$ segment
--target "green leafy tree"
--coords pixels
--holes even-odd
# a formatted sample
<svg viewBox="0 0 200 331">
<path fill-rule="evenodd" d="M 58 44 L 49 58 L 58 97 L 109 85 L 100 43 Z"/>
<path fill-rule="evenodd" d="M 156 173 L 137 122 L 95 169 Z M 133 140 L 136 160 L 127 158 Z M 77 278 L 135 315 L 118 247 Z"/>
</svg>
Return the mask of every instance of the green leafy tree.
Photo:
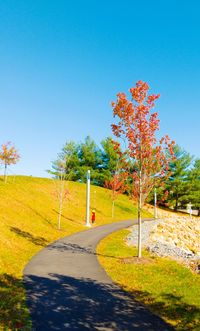
<svg viewBox="0 0 200 331">
<path fill-rule="evenodd" d="M 66 143 L 58 155 L 57 160 L 52 162 L 52 169 L 48 172 L 53 175 L 57 178 L 60 178 L 60 174 L 63 170 L 63 164 L 65 164 L 65 172 L 67 180 L 86 182 L 86 178 L 87 170 L 91 170 L 91 183 L 103 187 L 106 181 L 110 181 L 118 169 L 122 168 L 124 160 L 120 157 L 118 152 L 116 149 L 116 142 L 110 137 L 105 138 L 101 143 L 100 148 L 88 135 L 84 141 L 78 144 L 72 141 Z"/>
<path fill-rule="evenodd" d="M 76 181 L 79 179 L 79 174 L 80 162 L 78 154 L 78 146 L 75 142 L 71 141 L 66 143 L 64 147 L 62 149 L 61 153 L 58 154 L 58 157 L 56 161 L 52 162 L 52 171 L 48 171 L 55 176 L 55 177 L 60 178 L 61 174 L 63 174 L 63 169 L 64 167 L 65 179 L 69 180 Z"/>
<path fill-rule="evenodd" d="M 199 212 L 198 214 L 200 214 L 200 159 L 196 159 L 198 160 L 195 160 L 194 165 L 189 174 L 189 181 L 190 187 L 188 199 L 189 201 L 187 202 L 191 202 L 193 206 L 193 208 L 197 208 Z"/>
<path fill-rule="evenodd" d="M 90 168 L 91 174 L 91 183 L 94 184 L 99 185 L 101 181 L 102 173 L 102 153 L 100 149 L 96 144 L 89 136 L 87 136 L 84 142 L 79 145 L 78 155 L 80 164 L 78 172 L 78 177 L 80 181 L 85 182 L 86 182 L 86 176 L 87 170 L 89 170 Z"/>
<path fill-rule="evenodd" d="M 190 183 L 189 178 L 190 168 L 192 164 L 192 156 L 178 145 L 175 145 L 173 148 L 175 159 L 169 163 L 169 170 L 171 173 L 170 177 L 167 180 L 165 184 L 165 191 L 167 190 L 169 193 L 167 199 L 167 200 L 171 206 L 173 206 L 175 210 L 177 210 L 179 205 L 181 204 L 185 204 L 188 200 L 188 196 L 190 191 Z"/>
<path fill-rule="evenodd" d="M 104 186 L 104 183 L 109 181 L 112 180 L 114 173 L 115 175 L 116 169 L 120 169 L 120 160 L 119 155 L 115 147 L 115 143 L 111 137 L 107 137 L 106 139 L 102 140 L 101 144 L 102 148 L 102 177 L 103 183 L 102 181 L 101 186 Z"/>
</svg>

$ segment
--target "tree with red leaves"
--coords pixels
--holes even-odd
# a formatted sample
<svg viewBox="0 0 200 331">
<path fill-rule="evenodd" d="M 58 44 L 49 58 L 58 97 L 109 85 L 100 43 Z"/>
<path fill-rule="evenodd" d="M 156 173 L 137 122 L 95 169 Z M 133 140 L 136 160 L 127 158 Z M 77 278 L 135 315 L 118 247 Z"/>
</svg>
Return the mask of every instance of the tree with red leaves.
<svg viewBox="0 0 200 331">
<path fill-rule="evenodd" d="M 127 187 L 126 184 L 125 184 L 129 173 L 121 171 L 116 171 L 113 176 L 112 179 L 105 181 L 105 187 L 111 190 L 112 208 L 112 219 L 114 216 L 115 200 L 117 199 L 118 195 L 124 193 Z"/>
<path fill-rule="evenodd" d="M 68 172 L 66 175 L 66 170 L 68 165 L 71 158 L 71 154 L 70 153 L 66 156 L 65 156 L 63 160 L 58 160 L 57 159 L 56 164 L 58 171 L 50 171 L 48 172 L 54 175 L 59 179 L 55 182 L 57 187 L 55 191 L 53 191 L 53 194 L 56 199 L 57 201 L 58 199 L 58 230 L 62 229 L 61 228 L 61 220 L 63 208 L 63 205 L 65 200 L 69 200 L 70 196 L 70 192 L 66 187 L 65 189 L 66 184 L 66 180 L 68 180 L 70 175 Z"/>
<path fill-rule="evenodd" d="M 118 159 L 115 161 L 117 161 L 115 171 L 113 168 L 114 172 L 111 178 L 105 181 L 104 186 L 105 187 L 111 190 L 112 208 L 112 218 L 114 217 L 115 201 L 116 200 L 118 195 L 124 193 L 127 188 L 126 182 L 128 175 L 128 173 L 124 171 L 126 160 L 124 156 L 124 153 L 122 153 L 120 144 L 116 141 L 112 140 L 111 143 Z"/>
<path fill-rule="evenodd" d="M 18 153 L 18 152 L 14 146 L 14 145 L 11 144 L 11 142 L 6 142 L 8 143 L 2 144 L 1 148 L 3 149 L 0 152 L 0 162 L 4 164 L 4 181 L 6 184 L 7 178 L 7 169 L 8 165 L 15 164 L 19 161 L 20 157 L 20 156 Z"/>
<path fill-rule="evenodd" d="M 124 140 L 127 145 L 127 154 L 134 165 L 133 170 L 129 175 L 132 178 L 133 184 L 131 192 L 133 197 L 137 199 L 138 203 L 138 257 L 141 257 L 141 219 L 142 207 L 146 198 L 157 181 L 161 182 L 169 173 L 169 167 L 168 165 L 173 155 L 173 147 L 175 142 L 170 140 L 169 136 L 167 135 L 158 140 L 156 137 L 156 133 L 159 129 L 159 121 L 157 112 L 151 112 L 155 102 L 159 97 L 161 95 L 148 95 L 149 87 L 144 81 L 138 81 L 135 87 L 130 89 L 131 99 L 130 101 L 124 93 L 117 94 L 117 101 L 112 103 L 114 117 L 117 118 L 117 123 L 112 125 L 112 130 L 115 136 Z"/>
</svg>

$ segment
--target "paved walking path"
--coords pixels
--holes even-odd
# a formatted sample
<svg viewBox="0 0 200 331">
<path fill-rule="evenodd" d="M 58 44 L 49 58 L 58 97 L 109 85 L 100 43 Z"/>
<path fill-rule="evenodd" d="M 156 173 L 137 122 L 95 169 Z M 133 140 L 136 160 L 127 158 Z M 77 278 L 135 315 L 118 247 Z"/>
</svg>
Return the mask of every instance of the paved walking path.
<svg viewBox="0 0 200 331">
<path fill-rule="evenodd" d="M 114 284 L 103 269 L 99 264 L 95 252 L 95 248 L 97 244 L 101 239 L 114 231 L 133 225 L 133 221 L 123 221 L 95 228 L 69 236 L 54 243 L 41 251 L 29 262 L 24 271 L 24 279 L 27 292 L 27 298 L 32 318 L 34 331 L 60 330 L 81 331 L 91 330 L 108 331 L 112 330 L 119 331 L 130 331 L 134 330 L 141 331 L 169 331 L 173 329 L 156 316 L 151 313 L 143 306 Z"/>
</svg>

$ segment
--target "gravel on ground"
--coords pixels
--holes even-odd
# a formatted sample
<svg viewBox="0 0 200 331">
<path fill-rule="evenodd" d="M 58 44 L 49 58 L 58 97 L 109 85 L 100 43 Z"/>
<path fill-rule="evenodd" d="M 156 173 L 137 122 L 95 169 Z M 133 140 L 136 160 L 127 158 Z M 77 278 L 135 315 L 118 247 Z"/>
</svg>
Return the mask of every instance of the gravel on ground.
<svg viewBox="0 0 200 331">
<path fill-rule="evenodd" d="M 150 222 L 146 221 L 142 223 L 142 247 L 144 247 L 148 250 L 154 255 L 162 257 L 169 257 L 178 261 L 182 263 L 196 272 L 200 274 L 200 257 L 199 253 L 191 250 L 187 248 L 185 244 L 186 240 L 185 238 L 189 236 L 189 238 L 195 237 L 193 232 L 197 230 L 190 226 L 190 222 L 196 222 L 194 220 L 187 218 L 174 215 L 174 218 L 164 219 L 160 218 Z M 139 226 L 135 225 L 130 228 L 130 233 L 127 237 L 127 241 L 126 241 L 129 246 L 137 246 L 138 242 L 138 227 Z M 180 227 L 182 231 L 178 233 L 178 240 L 177 237 L 176 232 L 180 231 Z M 172 235 L 168 232 L 171 228 L 173 233 Z M 189 228 L 190 232 L 188 235 L 188 229 Z M 183 229 L 187 232 L 186 235 Z"/>
</svg>

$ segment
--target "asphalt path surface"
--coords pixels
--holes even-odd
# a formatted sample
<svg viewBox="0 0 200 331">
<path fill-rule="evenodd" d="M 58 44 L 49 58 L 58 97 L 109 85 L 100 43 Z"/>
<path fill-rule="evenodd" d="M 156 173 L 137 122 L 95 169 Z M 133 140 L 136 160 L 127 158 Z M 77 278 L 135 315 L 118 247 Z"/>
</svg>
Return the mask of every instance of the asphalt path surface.
<svg viewBox="0 0 200 331">
<path fill-rule="evenodd" d="M 24 270 L 24 281 L 27 293 L 27 302 L 30 310 L 32 321 L 33 331 L 61 330 L 80 331 L 92 330 L 105 331 L 115 330 L 116 331 L 129 331 L 133 330 L 142 331 L 172 331 L 173 329 L 158 317 L 154 315 L 145 307 L 116 285 L 112 281 L 98 262 L 96 252 L 96 246 L 100 240 L 109 234 L 120 229 L 133 225 L 134 221 L 128 220 L 129 221 L 118 222 L 90 229 L 87 231 L 80 232 L 55 242 L 44 249 L 34 256 Z"/>
</svg>

